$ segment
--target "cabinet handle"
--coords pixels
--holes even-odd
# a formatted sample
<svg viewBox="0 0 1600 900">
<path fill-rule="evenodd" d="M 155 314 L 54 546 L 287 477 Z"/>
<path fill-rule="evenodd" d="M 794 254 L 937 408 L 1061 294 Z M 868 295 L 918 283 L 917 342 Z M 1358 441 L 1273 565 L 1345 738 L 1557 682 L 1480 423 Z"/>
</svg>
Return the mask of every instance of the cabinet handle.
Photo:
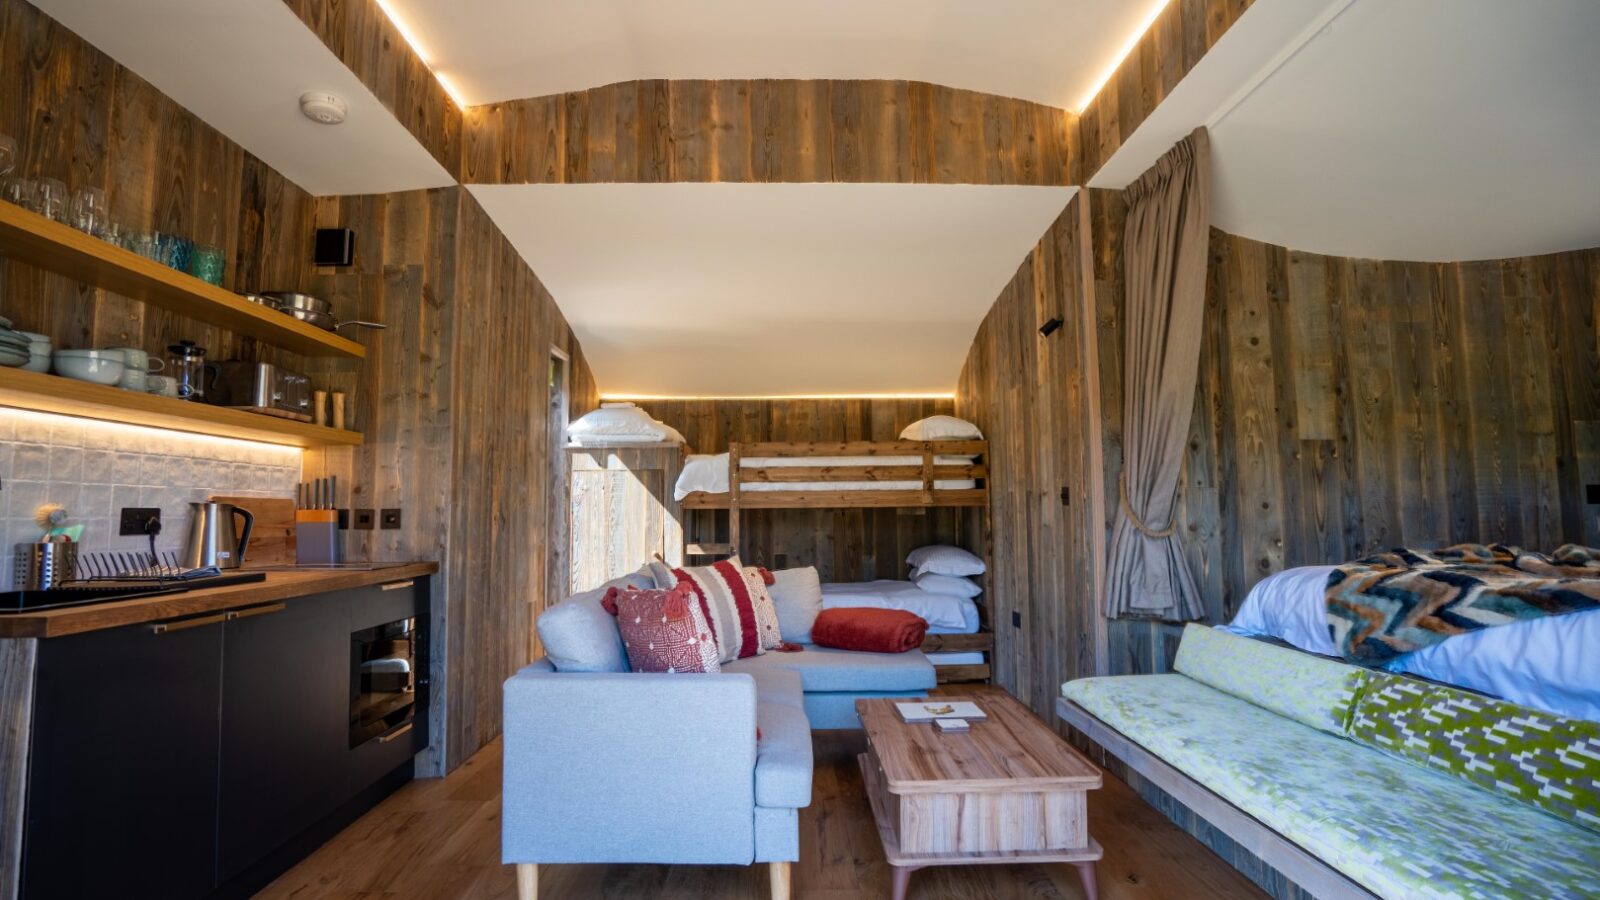
<svg viewBox="0 0 1600 900">
<path fill-rule="evenodd" d="M 391 742 L 412 731 L 414 727 L 414 723 L 407 723 L 399 728 L 376 739 L 378 743 L 383 744 Z"/>
<path fill-rule="evenodd" d="M 407 580 L 405 581 L 388 583 L 381 586 L 379 590 L 386 591 L 396 590 L 410 587 L 414 585 L 414 580 Z"/>
<path fill-rule="evenodd" d="M 153 634 L 161 634 L 191 629 L 225 621 L 228 617 L 227 613 L 213 615 L 167 623 L 159 623 L 152 626 L 151 630 Z"/>
<path fill-rule="evenodd" d="M 234 620 L 276 613 L 286 609 L 286 604 L 282 603 L 253 607 L 241 610 L 231 611 L 226 614 L 229 620 Z"/>
</svg>

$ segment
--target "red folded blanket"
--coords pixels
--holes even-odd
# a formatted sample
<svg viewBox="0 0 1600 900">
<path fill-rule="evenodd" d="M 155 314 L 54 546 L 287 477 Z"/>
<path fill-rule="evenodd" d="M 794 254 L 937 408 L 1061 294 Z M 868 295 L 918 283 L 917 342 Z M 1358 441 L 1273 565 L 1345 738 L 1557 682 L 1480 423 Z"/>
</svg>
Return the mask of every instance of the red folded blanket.
<svg viewBox="0 0 1600 900">
<path fill-rule="evenodd" d="M 924 619 L 907 611 L 877 608 L 837 608 L 822 611 L 816 619 L 812 629 L 812 641 L 819 646 L 858 651 L 890 653 L 905 652 L 922 646 L 929 624 Z"/>
</svg>

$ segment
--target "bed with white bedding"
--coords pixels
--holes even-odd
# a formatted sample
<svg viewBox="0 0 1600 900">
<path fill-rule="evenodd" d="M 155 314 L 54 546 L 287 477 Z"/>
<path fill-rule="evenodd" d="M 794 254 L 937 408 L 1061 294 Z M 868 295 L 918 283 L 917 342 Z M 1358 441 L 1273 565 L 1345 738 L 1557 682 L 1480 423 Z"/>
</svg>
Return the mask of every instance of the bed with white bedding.
<svg viewBox="0 0 1600 900">
<path fill-rule="evenodd" d="M 788 457 L 741 457 L 741 469 L 834 467 L 839 468 L 894 467 L 919 467 L 924 460 L 919 456 L 792 456 Z M 681 502 L 692 493 L 725 494 L 729 492 L 729 453 L 715 454 L 692 454 L 686 457 L 684 466 L 675 487 L 675 499 Z M 846 481 L 833 480 L 820 482 L 763 482 L 745 481 L 741 483 L 741 492 L 876 491 L 914 491 L 923 488 L 920 480 L 900 480 Z M 970 490 L 977 486 L 976 479 L 940 479 L 933 482 L 936 490 Z M 975 460 L 973 456 L 940 455 L 934 458 L 935 466 L 968 466 Z"/>
<path fill-rule="evenodd" d="M 1520 621 L 1461 634 L 1392 660 L 1383 668 L 1464 687 L 1524 705 L 1568 716 L 1600 721 L 1600 649 L 1600 610 Z M 1231 623 L 1222 628 L 1235 634 L 1276 638 L 1308 652 L 1335 657 L 1340 655 L 1328 628 L 1326 586 L 1335 566 L 1296 567 L 1268 577 L 1253 588 Z"/>
</svg>

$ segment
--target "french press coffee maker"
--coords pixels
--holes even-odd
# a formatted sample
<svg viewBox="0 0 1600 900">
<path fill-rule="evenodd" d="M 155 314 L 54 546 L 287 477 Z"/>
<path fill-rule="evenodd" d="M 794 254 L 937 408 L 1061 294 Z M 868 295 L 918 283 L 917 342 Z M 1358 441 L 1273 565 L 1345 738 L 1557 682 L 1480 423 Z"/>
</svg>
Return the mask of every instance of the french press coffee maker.
<svg viewBox="0 0 1600 900">
<path fill-rule="evenodd" d="M 184 340 L 167 348 L 169 355 L 166 362 L 167 373 L 173 378 L 176 386 L 177 396 L 181 399 L 200 401 L 204 399 L 205 357 L 206 349 L 195 345 L 194 341 Z"/>
</svg>

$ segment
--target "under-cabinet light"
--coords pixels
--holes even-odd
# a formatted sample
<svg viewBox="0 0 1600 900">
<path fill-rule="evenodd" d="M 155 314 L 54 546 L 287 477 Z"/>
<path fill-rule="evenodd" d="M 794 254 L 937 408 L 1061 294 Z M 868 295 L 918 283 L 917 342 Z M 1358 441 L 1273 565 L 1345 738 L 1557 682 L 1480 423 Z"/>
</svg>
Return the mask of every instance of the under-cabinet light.
<svg viewBox="0 0 1600 900">
<path fill-rule="evenodd" d="M 1119 68 L 1127 57 L 1136 48 L 1143 37 L 1171 0 L 1155 0 L 1147 14 L 1107 68 L 1102 72 L 1093 85 L 1080 100 L 1075 113 L 1081 115 Z"/>
<path fill-rule="evenodd" d="M 0 438 L 20 443 L 81 444 L 91 449 L 111 448 L 126 451 L 171 454 L 170 449 L 174 444 L 184 446 L 197 455 L 220 456 L 228 449 L 241 449 L 281 456 L 283 465 L 298 463 L 304 451 L 300 447 L 228 437 L 195 434 L 181 431 L 55 413 L 0 407 Z M 85 481 L 96 481 L 86 473 Z"/>
<path fill-rule="evenodd" d="M 602 393 L 599 398 L 603 401 L 685 401 L 756 400 L 859 400 L 882 399 L 935 399 L 954 400 L 956 395 L 952 392 L 940 393 L 914 393 L 803 394 L 781 395 L 659 395 L 626 393 L 614 394 Z"/>
</svg>

